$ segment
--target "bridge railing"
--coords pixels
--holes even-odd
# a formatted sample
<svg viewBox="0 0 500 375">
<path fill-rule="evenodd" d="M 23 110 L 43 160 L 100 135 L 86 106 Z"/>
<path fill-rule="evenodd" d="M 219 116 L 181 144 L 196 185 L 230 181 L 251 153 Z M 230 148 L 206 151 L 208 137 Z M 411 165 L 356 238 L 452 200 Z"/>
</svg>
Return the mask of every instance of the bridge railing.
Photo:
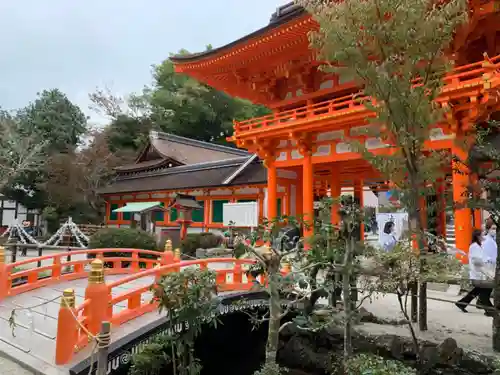
<svg viewBox="0 0 500 375">
<path fill-rule="evenodd" d="M 63 281 L 68 281 L 86 277 L 87 273 L 86 267 L 96 258 L 104 259 L 104 253 L 124 253 L 130 255 L 126 257 L 106 257 L 106 274 L 113 274 L 136 273 L 142 268 L 151 269 L 164 256 L 165 252 L 137 249 L 118 249 L 114 248 L 104 249 L 88 249 L 58 253 L 22 260 L 14 263 L 6 264 L 4 248 L 0 248 L 0 300 L 8 296 L 12 296 L 45 286 Z M 79 255 L 84 255 L 84 259 L 74 259 Z"/>
<path fill-rule="evenodd" d="M 216 282 L 218 291 L 241 291 L 250 290 L 254 284 L 255 280 L 245 272 L 247 267 L 256 261 L 248 259 L 220 258 L 182 261 L 171 251 L 164 251 L 157 266 L 140 271 L 136 268 L 136 272 L 119 280 L 106 283 L 104 274 L 106 270 L 102 259 L 93 260 L 89 274 L 88 285 L 85 292 L 85 299 L 81 305 L 76 306 L 74 300 L 74 293 L 71 289 L 64 292 L 59 313 L 56 343 L 56 364 L 62 365 L 68 363 L 76 352 L 88 345 L 89 338 L 97 336 L 104 321 L 111 321 L 113 329 L 131 320 L 158 308 L 157 304 L 152 301 L 152 287 L 162 276 L 172 272 L 178 272 L 187 267 L 198 267 L 202 269 L 212 268 L 216 275 Z M 123 287 L 140 279 L 147 280 L 138 286 L 127 289 Z M 219 263 L 231 266 L 226 269 L 217 269 L 213 266 Z M 114 262 L 123 262 L 125 258 L 116 258 Z M 259 283 L 266 283 L 263 278 L 259 277 Z M 122 289 L 126 290 L 120 293 L 112 293 Z"/>
</svg>

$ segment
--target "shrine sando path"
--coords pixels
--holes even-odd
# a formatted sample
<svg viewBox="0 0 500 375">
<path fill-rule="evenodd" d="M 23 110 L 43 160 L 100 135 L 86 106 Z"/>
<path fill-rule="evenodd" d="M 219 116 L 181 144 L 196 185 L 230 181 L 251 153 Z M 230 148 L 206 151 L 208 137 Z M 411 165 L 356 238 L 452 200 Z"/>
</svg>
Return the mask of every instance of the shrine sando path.
<svg viewBox="0 0 500 375">
<path fill-rule="evenodd" d="M 128 336 L 165 320 L 165 316 L 158 314 L 156 304 L 151 303 L 152 296 L 151 287 L 161 276 L 169 272 L 177 272 L 187 267 L 197 267 L 215 270 L 219 296 L 251 289 L 253 282 L 242 270 L 254 261 L 223 258 L 181 261 L 171 251 L 161 252 L 133 249 L 100 249 L 71 251 L 72 261 L 67 261 L 68 252 L 47 255 L 40 258 L 31 258 L 8 264 L 4 262 L 4 252 L 0 256 L 0 352 L 9 358 L 36 374 L 57 375 L 74 373 L 73 367 L 89 362 L 95 346 L 88 337 L 88 331 L 94 335 L 98 332 L 103 321 L 110 321 L 112 326 L 111 344 L 122 341 Z M 113 265 L 105 269 L 101 260 L 105 252 L 129 253 L 128 257 L 106 257 L 105 261 Z M 23 269 L 29 263 L 36 263 L 42 259 L 42 266 Z M 13 309 L 15 323 L 13 327 L 9 322 Z M 93 255 L 97 260 L 88 256 Z"/>
</svg>

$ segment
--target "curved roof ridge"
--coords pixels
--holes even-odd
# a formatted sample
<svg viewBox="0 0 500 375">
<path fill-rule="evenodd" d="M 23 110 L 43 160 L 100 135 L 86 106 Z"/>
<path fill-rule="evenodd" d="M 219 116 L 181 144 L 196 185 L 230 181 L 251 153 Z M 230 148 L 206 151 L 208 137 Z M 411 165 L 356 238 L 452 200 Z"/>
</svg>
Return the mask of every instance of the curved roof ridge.
<svg viewBox="0 0 500 375">
<path fill-rule="evenodd" d="M 151 144 L 160 154 L 164 154 L 155 147 L 153 141 L 157 139 L 170 141 L 187 145 L 194 146 L 211 150 L 216 151 L 233 154 L 239 156 L 249 156 L 249 153 L 247 151 L 227 146 L 194 139 L 180 136 L 169 133 L 155 131 L 151 131 L 149 136 L 150 138 Z"/>
<path fill-rule="evenodd" d="M 228 167 L 230 166 L 239 167 L 248 160 L 248 156 L 240 157 L 234 158 L 215 161 L 210 161 L 196 164 L 184 165 L 173 167 L 168 168 L 163 171 L 147 172 L 135 175 L 129 176 L 124 176 L 119 178 L 120 181 L 127 180 L 138 179 L 146 177 L 150 175 L 158 176 L 171 174 L 184 173 L 202 170 L 207 169 L 213 169 L 223 167 Z"/>
<path fill-rule="evenodd" d="M 307 11 L 302 7 L 291 2 L 279 7 L 278 7 L 276 12 L 272 14 L 269 24 L 228 44 L 215 48 L 201 52 L 183 55 L 174 55 L 169 58 L 173 63 L 180 63 L 189 62 L 211 57 L 223 51 L 246 41 L 252 38 L 257 37 L 264 33 L 274 29 L 287 22 L 297 18 L 307 13 Z"/>
</svg>

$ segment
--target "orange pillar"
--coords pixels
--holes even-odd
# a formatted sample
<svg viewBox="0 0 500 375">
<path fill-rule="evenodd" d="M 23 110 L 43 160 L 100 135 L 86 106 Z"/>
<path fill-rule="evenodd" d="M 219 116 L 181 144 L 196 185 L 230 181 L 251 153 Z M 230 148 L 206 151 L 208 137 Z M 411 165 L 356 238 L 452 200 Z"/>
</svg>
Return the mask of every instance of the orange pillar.
<svg viewBox="0 0 500 375">
<path fill-rule="evenodd" d="M 364 205 L 363 198 L 363 180 L 357 180 L 355 181 L 354 182 L 354 197 L 357 202 L 359 202 L 359 206 L 360 210 L 363 210 Z M 364 238 L 364 219 L 362 216 L 360 226 L 360 239 L 363 240 Z"/>
<path fill-rule="evenodd" d="M 313 234 L 314 216 L 314 180 L 313 171 L 312 156 L 310 151 L 304 152 L 303 165 L 303 187 L 303 209 L 304 221 L 310 228 L 304 228 L 304 237 L 308 237 Z"/>
<path fill-rule="evenodd" d="M 259 189 L 258 200 L 258 213 L 259 223 L 262 223 L 262 219 L 264 218 L 264 204 L 265 196 L 262 189 Z"/>
<path fill-rule="evenodd" d="M 458 162 L 454 162 L 452 168 L 452 177 L 453 199 L 455 206 L 454 213 L 456 246 L 460 251 L 468 252 L 472 236 L 472 216 L 471 209 L 466 206 L 469 178 L 468 172 L 463 163 Z M 467 153 L 455 144 L 452 149 L 452 154 L 464 162 L 467 157 Z M 465 263 L 468 259 L 459 254 L 457 256 Z"/>
<path fill-rule="evenodd" d="M 9 273 L 7 268 L 7 264 L 5 262 L 5 250 L 3 246 L 0 246 L 0 301 L 4 298 L 9 295 L 11 285 L 11 281 L 9 279 Z"/>
<path fill-rule="evenodd" d="M 274 220 L 278 216 L 277 207 L 277 173 L 276 168 L 273 161 L 266 160 L 267 173 L 268 177 L 267 186 L 267 219 L 270 221 Z"/>
<path fill-rule="evenodd" d="M 446 237 L 446 195 L 445 197 L 446 191 L 446 179 L 440 179 L 436 190 L 437 194 L 437 202 L 438 200 L 437 208 L 438 206 L 437 218 L 439 230 L 439 234 L 444 237 Z"/>
<path fill-rule="evenodd" d="M 58 315 L 57 324 L 56 346 L 55 363 L 58 365 L 68 364 L 71 360 L 75 349 L 74 348 L 77 343 L 78 335 L 78 325 L 74 317 L 76 315 L 75 308 L 75 293 L 73 289 L 64 290 Z"/>
<path fill-rule="evenodd" d="M 295 217 L 300 218 L 303 213 L 303 185 L 302 174 L 303 173 L 299 172 L 297 174 L 297 178 L 295 186 Z"/>
<path fill-rule="evenodd" d="M 84 313 L 87 318 L 87 328 L 91 334 L 95 335 L 99 333 L 101 328 L 101 322 L 111 319 L 110 308 L 113 307 L 109 305 L 111 297 L 110 292 L 104 280 L 104 265 L 102 259 L 96 259 L 91 264 L 91 269 L 89 274 L 88 285 L 85 292 L 85 299 L 89 299 L 90 302 L 85 309 Z"/>
<path fill-rule="evenodd" d="M 338 202 L 340 198 L 341 194 L 341 183 L 339 177 L 333 167 L 331 171 L 330 182 L 330 190 L 331 198 L 337 201 L 332 205 L 331 212 L 331 225 L 340 225 L 340 216 L 339 212 L 340 206 Z"/>
</svg>

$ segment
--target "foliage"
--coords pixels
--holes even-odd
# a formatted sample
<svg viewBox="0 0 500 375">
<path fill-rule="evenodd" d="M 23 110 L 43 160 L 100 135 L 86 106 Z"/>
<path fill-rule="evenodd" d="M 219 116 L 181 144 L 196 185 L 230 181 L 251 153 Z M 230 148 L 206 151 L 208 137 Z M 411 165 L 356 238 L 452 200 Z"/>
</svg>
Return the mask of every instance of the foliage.
<svg viewBox="0 0 500 375">
<path fill-rule="evenodd" d="M 182 254 L 192 257 L 196 257 L 196 250 L 202 248 L 200 249 L 204 249 L 215 248 L 221 246 L 223 239 L 220 235 L 208 232 L 204 232 L 200 233 L 193 233 L 187 234 L 185 238 L 181 242 L 180 247 Z"/>
<path fill-rule="evenodd" d="M 500 169 L 500 151 L 497 142 L 500 127 L 500 123 L 492 121 L 492 122 L 480 124 L 476 125 L 474 143 L 462 145 L 467 149 L 471 148 L 469 159 L 465 160 L 455 159 L 456 165 L 456 172 L 469 174 L 473 174 L 475 178 L 469 178 L 470 185 L 465 197 L 468 206 L 473 208 L 486 210 L 490 215 L 492 221 L 496 228 L 496 239 L 497 245 L 500 245 L 500 181 L 498 177 Z M 496 261 L 494 286 L 493 295 L 495 311 L 493 322 L 493 349 L 500 352 L 500 314 L 497 312 L 500 311 L 500 257 L 497 257 Z M 482 194 L 484 191 L 486 195 Z"/>
<path fill-rule="evenodd" d="M 443 153 L 429 149 L 425 144 L 430 138 L 432 130 L 443 118 L 444 110 L 435 101 L 441 90 L 443 83 L 440 77 L 449 70 L 450 65 L 446 51 L 452 40 L 456 29 L 467 20 L 467 1 L 455 0 L 430 5 L 428 0 L 404 0 L 396 3 L 392 0 L 327 2 L 320 0 L 302 0 L 302 4 L 306 6 L 320 25 L 320 29 L 311 35 L 311 44 L 319 49 L 319 60 L 330 62 L 323 67 L 326 71 L 333 71 L 353 78 L 364 90 L 357 100 L 375 113 L 375 117 L 370 120 L 372 126 L 366 130 L 366 135 L 378 138 L 384 149 L 391 148 L 391 152 L 370 151 L 356 139 L 351 140 L 355 150 L 359 151 L 387 180 L 392 182 L 410 216 L 410 232 L 416 234 L 418 246 L 421 252 L 425 251 L 425 241 L 423 233 L 425 225 L 420 214 L 421 199 L 429 194 L 427 182 L 436 180 L 447 160 Z M 420 303 L 420 329 L 427 330 L 425 289 L 427 285 L 421 284 Z"/>
<path fill-rule="evenodd" d="M 74 151 L 76 147 L 87 130 L 87 119 L 81 110 L 68 99 L 66 95 L 57 89 L 40 92 L 37 99 L 15 113 L 12 118 L 17 124 L 17 137 L 27 140 L 33 138 L 32 144 L 24 144 L 24 153 L 41 147 L 44 157 L 44 164 L 38 163 L 37 167 L 22 171 L 16 178 L 10 180 L 8 185 L 3 189 L 3 193 L 10 199 L 21 202 L 25 207 L 43 209 L 45 205 L 46 192 L 39 185 L 45 183 L 49 178 L 47 160 L 56 155 Z"/>
<path fill-rule="evenodd" d="M 96 224 L 100 223 L 105 214 L 105 208 L 103 200 L 98 191 L 108 185 L 115 175 L 114 168 L 134 159 L 135 155 L 126 152 L 114 153 L 109 149 L 105 132 L 94 132 L 90 134 L 92 140 L 85 148 L 55 155 L 49 161 L 47 167 L 47 180 L 39 185 L 46 193 L 45 204 L 54 208 L 57 214 L 57 220 L 69 216 L 73 217 L 78 222 L 91 222 Z"/>
<path fill-rule="evenodd" d="M 417 374 L 415 370 L 406 366 L 398 361 L 386 360 L 383 358 L 378 356 L 363 354 L 359 354 L 347 360 L 347 375 L 415 375 Z"/>
<path fill-rule="evenodd" d="M 158 247 L 155 236 L 154 235 L 139 229 L 133 228 L 106 228 L 98 230 L 92 237 L 91 235 L 88 247 L 92 249 L 123 248 L 161 251 Z M 116 252 L 105 252 L 103 257 L 130 257 L 130 253 Z M 140 258 L 154 258 L 154 256 L 147 254 L 142 254 Z M 87 254 L 91 258 L 95 257 L 95 254 Z"/>
<path fill-rule="evenodd" d="M 254 375 L 285 375 L 288 371 L 288 370 L 279 366 L 278 364 L 274 363 L 270 363 L 266 362 L 261 369 L 255 372 Z"/>
<path fill-rule="evenodd" d="M 3 190 L 6 185 L 11 184 L 25 174 L 30 174 L 37 171 L 42 166 L 45 159 L 44 141 L 35 134 L 27 133 L 22 131 L 22 125 L 18 119 L 4 111 L 0 111 L 0 164 L 2 167 L 0 170 L 0 189 Z"/>
<path fill-rule="evenodd" d="M 118 152 L 131 151 L 137 152 L 143 148 L 147 142 L 148 135 L 152 127 L 152 123 L 148 111 L 146 110 L 147 104 L 142 96 L 131 95 L 126 98 L 120 97 L 112 93 L 111 89 L 107 87 L 103 89 L 98 89 L 89 95 L 92 104 L 91 108 L 97 113 L 110 119 L 110 123 L 104 130 L 107 139 L 109 150 L 114 153 Z"/>
<path fill-rule="evenodd" d="M 164 312 L 170 317 L 169 321 L 171 333 L 160 338 L 151 344 L 147 345 L 143 351 L 134 356 L 131 375 L 139 375 L 148 374 L 157 369 L 163 369 L 168 365 L 173 366 L 174 374 L 185 375 L 198 375 L 201 371 L 201 367 L 194 355 L 194 344 L 202 329 L 208 325 L 217 326 L 218 321 L 216 315 L 218 304 L 217 300 L 213 298 L 216 290 L 216 277 L 215 272 L 208 270 L 200 270 L 193 268 L 189 268 L 181 272 L 166 274 L 154 288 L 154 299 L 159 302 L 159 312 Z M 174 328 L 178 323 L 182 323 L 184 329 L 177 333 Z"/>
<path fill-rule="evenodd" d="M 192 78 L 175 72 L 173 64 L 170 60 L 165 60 L 163 63 L 154 67 L 154 83 L 153 87 L 145 91 L 144 95 L 149 105 L 149 111 L 151 115 L 151 121 L 155 124 L 156 130 L 162 131 L 190 138 L 217 143 L 226 143 L 226 137 L 232 134 L 233 120 L 240 120 L 259 116 L 268 113 L 267 109 L 254 105 L 247 101 L 237 98 L 233 98 L 222 92 L 218 91 L 207 85 L 199 82 Z M 180 55 L 188 53 L 187 51 L 180 51 Z"/>
</svg>

